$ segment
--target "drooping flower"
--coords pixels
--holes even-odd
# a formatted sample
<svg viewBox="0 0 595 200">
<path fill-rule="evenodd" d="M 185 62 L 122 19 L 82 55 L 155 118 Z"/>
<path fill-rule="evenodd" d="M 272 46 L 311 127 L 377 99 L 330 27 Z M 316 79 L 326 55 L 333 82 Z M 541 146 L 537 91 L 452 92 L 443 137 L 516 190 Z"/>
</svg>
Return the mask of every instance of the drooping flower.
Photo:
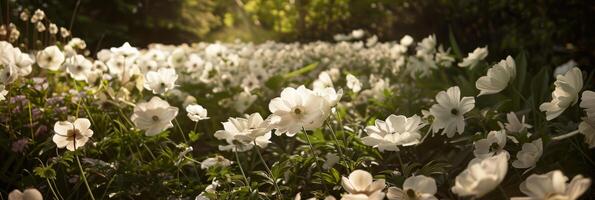
<svg viewBox="0 0 595 200">
<path fill-rule="evenodd" d="M 69 58 L 66 62 L 66 66 L 67 66 L 66 70 L 73 79 L 81 81 L 88 81 L 88 77 L 91 72 L 93 67 L 93 63 L 82 55 L 76 55 L 74 56 Z"/>
<path fill-rule="evenodd" d="M 512 164 L 513 167 L 522 169 L 534 167 L 541 157 L 543 153 L 543 143 L 541 138 L 538 139 L 533 141 L 529 143 L 526 143 L 522 145 L 522 149 L 516 154 L 517 160 L 513 161 Z"/>
<path fill-rule="evenodd" d="M 374 126 L 369 126 L 364 130 L 367 132 L 368 136 L 362 138 L 362 142 L 367 145 L 377 148 L 381 151 L 399 151 L 398 146 L 410 146 L 420 143 L 421 135 L 418 130 L 425 126 L 419 116 L 415 115 L 408 118 L 401 115 L 397 116 L 395 115 L 391 115 L 384 121 L 377 119 Z"/>
<path fill-rule="evenodd" d="M 467 67 L 472 68 L 476 66 L 480 61 L 486 58 L 488 54 L 488 50 L 487 47 L 482 47 L 484 48 L 476 48 L 473 52 L 469 53 L 467 57 L 463 59 L 463 61 L 458 64 L 460 68 L 461 67 Z"/>
<path fill-rule="evenodd" d="M 219 150 L 226 151 L 232 151 L 243 152 L 252 149 L 255 144 L 264 149 L 270 142 L 271 134 L 267 122 L 265 122 L 259 113 L 254 113 L 243 118 L 229 118 L 227 122 L 222 122 L 224 129 L 218 131 L 213 135 L 218 139 L 225 140 L 228 144 L 219 146 Z"/>
<path fill-rule="evenodd" d="M 64 62 L 65 58 L 64 54 L 62 52 L 56 45 L 47 47 L 38 53 L 37 56 L 36 61 L 38 65 L 42 68 L 44 68 L 50 70 L 55 71 L 61 68 L 63 62 Z"/>
<path fill-rule="evenodd" d="M 369 172 L 362 170 L 355 170 L 348 177 L 342 177 L 342 185 L 344 189 L 347 193 L 342 196 L 341 200 L 357 200 L 361 199 L 378 200 L 384 199 L 385 193 L 382 191 L 385 187 L 385 180 L 381 179 L 374 181 L 372 176 Z"/>
<path fill-rule="evenodd" d="M 511 80 L 515 78 L 516 74 L 516 67 L 515 62 L 511 56 L 509 56 L 504 60 L 502 60 L 498 63 L 493 66 L 488 70 L 487 75 L 479 78 L 476 82 L 476 88 L 480 90 L 480 94 L 478 96 L 489 94 L 494 94 L 499 92 L 503 90 L 507 87 Z"/>
<path fill-rule="evenodd" d="M 144 86 L 146 89 L 151 91 L 155 94 L 162 94 L 174 88 L 175 86 L 175 82 L 178 78 L 178 76 L 173 68 L 162 68 L 157 71 L 150 71 L 146 74 Z"/>
<path fill-rule="evenodd" d="M 361 91 L 362 84 L 359 80 L 358 78 L 351 74 L 348 74 L 346 77 L 347 83 L 347 87 L 353 91 L 355 93 Z"/>
<path fill-rule="evenodd" d="M 54 131 L 55 133 L 52 139 L 58 148 L 62 148 L 66 147 L 70 151 L 74 151 L 79 148 L 85 145 L 85 144 L 93 134 L 93 132 L 90 128 L 91 124 L 89 120 L 85 118 L 78 118 L 74 122 L 64 121 L 59 121 L 54 124 Z"/>
<path fill-rule="evenodd" d="M 209 117 L 207 115 L 207 110 L 200 105 L 196 104 L 191 104 L 186 107 L 187 116 L 188 116 L 192 121 L 197 122 L 201 120 L 209 119 Z"/>
<path fill-rule="evenodd" d="M 8 196 L 8 200 L 43 200 L 43 196 L 40 192 L 40 191 L 35 188 L 27 188 L 29 189 L 25 189 L 22 193 L 20 190 L 16 189 L 9 193 Z"/>
<path fill-rule="evenodd" d="M 581 102 L 579 105 L 580 107 L 584 109 L 587 114 L 588 117 L 595 117 L 595 92 L 591 91 L 585 91 L 582 93 Z"/>
<path fill-rule="evenodd" d="M 201 169 L 207 169 L 214 166 L 225 167 L 227 167 L 231 165 L 231 161 L 222 156 L 218 155 L 217 156 L 203 160 L 201 163 Z"/>
<path fill-rule="evenodd" d="M 140 103 L 134 108 L 134 112 L 131 118 L 132 121 L 135 125 L 138 128 L 145 131 L 145 136 L 154 136 L 167 129 L 173 127 L 173 124 L 170 122 L 178 115 L 178 108 L 169 105 L 169 103 L 156 96 L 154 96 L 147 102 Z"/>
<path fill-rule="evenodd" d="M 474 142 L 474 145 L 475 149 L 473 152 L 476 158 L 481 158 L 481 159 L 492 156 L 503 150 L 504 146 L 506 145 L 507 137 L 506 133 L 503 129 L 499 131 L 490 131 L 487 136 L 487 137 Z"/>
<path fill-rule="evenodd" d="M 403 184 L 403 188 L 392 187 L 388 188 L 387 195 L 388 200 L 437 200 L 437 198 L 433 195 L 437 192 L 437 188 L 435 180 L 433 178 L 421 175 L 416 175 L 418 176 L 413 176 L 406 179 Z"/>
<path fill-rule="evenodd" d="M 429 110 L 431 115 L 435 117 L 435 118 L 432 124 L 432 129 L 434 133 L 438 132 L 440 129 L 444 129 L 442 133 L 447 135 L 449 137 L 454 137 L 455 132 L 460 134 L 464 132 L 465 124 L 464 114 L 470 111 L 474 108 L 475 104 L 475 99 L 472 97 L 465 97 L 461 98 L 460 90 L 458 86 L 454 86 L 444 91 L 439 92 L 436 97 L 437 104 L 434 104 Z"/>
<path fill-rule="evenodd" d="M 455 178 L 455 185 L 451 188 L 452 192 L 460 196 L 473 196 L 477 198 L 481 197 L 493 190 L 500 184 L 506 175 L 508 167 L 508 163 L 509 155 L 505 150 L 500 153 L 488 158 L 477 160 L 474 162 L 470 162 L 466 169 Z"/>
<path fill-rule="evenodd" d="M 528 177 L 519 187 L 522 193 L 528 196 L 526 197 L 514 197 L 510 200 L 577 200 L 582 194 L 588 190 L 591 184 L 591 180 L 580 175 L 575 176 L 569 183 L 567 183 L 568 179 L 559 169 L 545 174 L 534 174 Z"/>
<path fill-rule="evenodd" d="M 546 112 L 546 118 L 548 121 L 553 119 L 557 117 L 567 108 L 572 105 L 576 104 L 578 100 L 578 95 L 583 86 L 583 82 L 582 73 L 579 68 L 575 67 L 563 75 L 558 75 L 554 83 L 555 89 L 552 94 L 552 99 L 550 102 L 546 102 L 540 105 L 539 109 L 544 112 Z"/>
<path fill-rule="evenodd" d="M 578 129 L 579 133 L 583 134 L 585 138 L 585 143 L 587 143 L 590 149 L 591 148 L 595 148 L 595 116 L 591 116 L 593 117 L 585 117 L 581 123 L 579 125 Z"/>
<path fill-rule="evenodd" d="M 292 137 L 302 129 L 311 130 L 321 127 L 324 122 L 330 113 L 324 111 L 328 107 L 326 99 L 318 95 L 313 91 L 302 86 L 301 86 L 296 89 L 289 87 L 284 89 L 279 97 L 272 99 L 269 104 L 269 109 L 272 113 L 269 119 L 270 119 L 271 127 L 277 129 L 275 134 L 280 135 L 285 133 L 287 136 Z"/>
</svg>

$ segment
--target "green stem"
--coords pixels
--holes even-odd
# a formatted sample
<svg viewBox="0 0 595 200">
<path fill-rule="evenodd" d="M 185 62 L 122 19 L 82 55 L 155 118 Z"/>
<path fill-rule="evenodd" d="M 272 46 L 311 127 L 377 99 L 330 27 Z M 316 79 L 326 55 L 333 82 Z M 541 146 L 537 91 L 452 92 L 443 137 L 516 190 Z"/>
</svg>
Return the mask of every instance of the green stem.
<svg viewBox="0 0 595 200">
<path fill-rule="evenodd" d="M 315 149 L 310 140 L 306 130 L 302 127 L 302 130 L 305 136 L 310 147 L 311 153 L 315 160 L 315 163 L 320 172 L 321 175 L 324 173 L 320 165 L 318 165 L 318 157 L 316 153 L 315 154 Z M 326 184 L 324 184 L 321 176 L 320 177 L 320 183 L 325 189 L 325 194 L 327 190 L 328 191 Z"/>
<path fill-rule="evenodd" d="M 343 153 L 342 150 L 341 146 L 339 144 L 336 134 L 334 130 L 328 121 L 327 120 L 327 125 L 331 131 L 332 135 L 337 147 L 338 151 L 340 155 L 341 160 L 347 165 L 347 161 L 346 161 Z M 349 174 L 349 170 L 348 168 L 348 172 Z"/>
<path fill-rule="evenodd" d="M 250 184 L 246 176 L 240 161 L 239 156 L 236 149 L 233 150 L 235 155 L 236 159 L 237 162 L 243 177 L 246 183 L 246 186 L 248 186 L 249 190 L 252 191 Z"/>
<path fill-rule="evenodd" d="M 57 195 L 51 183 L 48 178 L 46 178 L 46 182 L 47 182 L 49 187 L 51 191 L 54 196 L 55 199 L 60 199 Z"/>
<path fill-rule="evenodd" d="M 276 178 L 273 174 L 269 167 L 268 166 L 262 155 L 260 151 L 260 147 L 256 144 L 256 141 L 254 141 L 255 148 L 258 155 L 262 163 L 265 167 L 265 168 L 269 174 L 272 180 L 274 186 L 280 199 L 283 199 L 283 196 L 281 192 L 277 183 Z"/>
<path fill-rule="evenodd" d="M 86 176 L 84 172 L 78 156 L 79 155 L 75 155 L 76 160 L 78 165 L 79 170 L 80 170 L 83 181 L 85 184 L 87 190 L 92 200 L 95 200 L 94 196 L 90 187 L 86 178 Z"/>
</svg>

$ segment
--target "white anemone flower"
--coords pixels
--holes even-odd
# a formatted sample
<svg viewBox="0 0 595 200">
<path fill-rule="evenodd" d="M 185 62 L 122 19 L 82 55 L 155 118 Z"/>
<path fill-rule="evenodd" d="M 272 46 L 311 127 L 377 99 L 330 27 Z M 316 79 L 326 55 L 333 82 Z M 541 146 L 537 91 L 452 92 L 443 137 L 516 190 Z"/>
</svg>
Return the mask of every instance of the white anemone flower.
<svg viewBox="0 0 595 200">
<path fill-rule="evenodd" d="M 284 89 L 279 97 L 272 99 L 269 104 L 269 109 L 272 113 L 269 118 L 272 128 L 278 129 L 275 134 L 280 135 L 285 133 L 287 136 L 292 137 L 302 129 L 311 130 L 321 127 L 330 113 L 325 111 L 325 108 L 328 108 L 328 101 L 323 97 L 318 95 L 313 91 L 302 86 L 301 86 L 296 89 L 289 87 Z"/>
<path fill-rule="evenodd" d="M 493 66 L 487 71 L 487 75 L 479 78 L 476 82 L 476 88 L 480 90 L 480 94 L 478 96 L 490 94 L 495 94 L 505 89 L 511 81 L 515 78 L 516 74 L 516 67 L 515 62 L 511 56 L 509 56 L 504 60 L 502 60 L 498 63 Z"/>
<path fill-rule="evenodd" d="M 487 47 L 482 47 L 484 48 L 476 48 L 473 52 L 469 53 L 467 57 L 463 59 L 464 60 L 457 65 L 460 67 L 467 67 L 472 68 L 476 66 L 479 62 L 486 58 L 488 54 L 488 50 Z"/>
<path fill-rule="evenodd" d="M 93 67 L 93 63 L 82 55 L 76 55 L 74 56 L 69 58 L 66 62 L 66 66 L 67 66 L 66 70 L 73 79 L 80 81 L 88 81 L 88 76 L 89 76 L 91 72 Z"/>
<path fill-rule="evenodd" d="M 35 188 L 27 188 L 29 189 L 25 189 L 22 193 L 20 190 L 16 189 L 9 193 L 8 196 L 8 200 L 43 200 L 43 196 L 40 192 L 40 191 Z"/>
<path fill-rule="evenodd" d="M 187 114 L 187 115 L 192 121 L 197 122 L 201 120 L 209 119 L 208 115 L 207 117 L 208 112 L 207 109 L 203 108 L 201 105 L 195 104 L 191 104 L 185 107 Z"/>
<path fill-rule="evenodd" d="M 528 124 L 525 123 L 525 118 L 524 114 L 521 118 L 521 120 L 519 120 L 518 116 L 513 112 L 511 112 L 507 114 L 507 123 L 504 123 L 504 128 L 508 131 L 514 133 L 520 133 L 527 130 L 527 129 L 532 128 L 532 126 Z"/>
<path fill-rule="evenodd" d="M 170 122 L 178 115 L 178 108 L 169 105 L 169 103 L 154 95 L 149 102 L 145 102 L 137 104 L 131 117 L 132 122 L 134 123 L 136 127 L 140 129 L 145 131 L 145 136 L 154 136 L 167 129 L 173 127 L 173 124 Z"/>
<path fill-rule="evenodd" d="M 591 148 L 595 148 L 595 116 L 591 117 L 586 117 L 579 125 L 578 129 L 579 133 L 583 134 L 585 138 L 585 143 L 587 143 L 590 149 Z"/>
<path fill-rule="evenodd" d="M 552 99 L 550 102 L 546 102 L 540 105 L 539 109 L 544 112 L 546 112 L 546 118 L 548 121 L 553 119 L 557 117 L 568 107 L 577 103 L 579 93 L 583 86 L 583 82 L 582 73 L 578 67 L 573 68 L 563 75 L 558 75 L 554 83 L 555 89 L 552 94 Z"/>
<path fill-rule="evenodd" d="M 502 181 L 506 175 L 508 168 L 508 164 L 509 154 L 503 150 L 501 153 L 491 157 L 471 162 L 464 171 L 459 174 L 455 179 L 455 185 L 451 188 L 452 192 L 460 196 L 472 196 L 479 198 L 494 190 Z"/>
<path fill-rule="evenodd" d="M 267 122 L 265 122 L 259 113 L 254 113 L 243 118 L 229 118 L 227 122 L 222 122 L 224 129 L 218 131 L 213 135 L 218 139 L 225 140 L 229 145 L 220 145 L 218 150 L 225 151 L 243 152 L 252 149 L 255 144 L 264 149 L 270 142 L 271 134 Z"/>
<path fill-rule="evenodd" d="M 476 158 L 480 158 L 481 159 L 488 157 L 490 157 L 499 152 L 502 151 L 506 144 L 507 138 L 506 132 L 503 130 L 499 130 L 501 131 L 490 131 L 487 136 L 487 137 L 474 142 L 474 148 L 475 148 L 473 152 Z"/>
<path fill-rule="evenodd" d="M 460 134 L 464 132 L 465 124 L 464 114 L 470 111 L 474 108 L 475 104 L 475 99 L 472 97 L 465 97 L 461 98 L 460 90 L 458 86 L 454 86 L 444 91 L 439 92 L 436 97 L 437 104 L 434 104 L 429 110 L 431 115 L 435 117 L 435 118 L 432 124 L 432 129 L 434 133 L 438 132 L 440 129 L 444 129 L 442 134 L 446 134 L 449 138 L 454 136 L 455 132 Z"/>
<path fill-rule="evenodd" d="M 173 68 L 162 68 L 157 71 L 151 71 L 146 74 L 144 86 L 146 89 L 151 91 L 155 94 L 162 94 L 174 88 L 175 87 L 175 83 L 178 78 L 178 76 Z"/>
<path fill-rule="evenodd" d="M 362 138 L 362 142 L 367 145 L 377 148 L 381 151 L 399 151 L 399 146 L 410 146 L 420 143 L 421 135 L 418 130 L 425 126 L 419 116 L 415 115 L 408 118 L 401 115 L 397 116 L 395 115 L 391 115 L 384 121 L 376 119 L 374 126 L 369 126 L 364 130 L 367 132 L 368 136 Z"/>
<path fill-rule="evenodd" d="M 582 93 L 581 102 L 579 105 L 580 107 L 584 109 L 587 114 L 587 116 L 591 117 L 595 117 L 595 92 L 591 91 L 585 91 Z"/>
<path fill-rule="evenodd" d="M 522 193 L 528 196 L 524 197 L 514 197 L 510 200 L 577 200 L 582 194 L 588 190 L 591 184 L 591 180 L 580 175 L 577 175 L 567 184 L 568 178 L 559 169 L 545 174 L 534 174 L 528 177 L 519 187 Z"/>
<path fill-rule="evenodd" d="M 74 122 L 64 121 L 59 121 L 54 124 L 54 131 L 55 133 L 52 139 L 58 148 L 62 148 L 66 147 L 70 151 L 74 151 L 79 148 L 85 145 L 85 144 L 93 134 L 93 132 L 90 128 L 91 124 L 89 120 L 85 118 L 77 118 Z"/>
<path fill-rule="evenodd" d="M 433 178 L 421 175 L 413 176 L 406 179 L 403 184 L 403 188 L 392 187 L 388 188 L 387 195 L 388 200 L 436 200 L 438 199 L 434 196 L 437 191 L 436 181 Z"/>
<path fill-rule="evenodd" d="M 362 84 L 359 80 L 358 78 L 351 74 L 348 74 L 346 77 L 347 83 L 347 87 L 353 91 L 355 93 L 360 92 L 362 88 Z"/>
<path fill-rule="evenodd" d="M 52 46 L 47 47 L 38 53 L 36 59 L 37 64 L 42 68 L 49 69 L 47 70 L 55 71 L 61 68 L 62 67 L 62 63 L 65 61 L 65 57 L 63 53 L 57 46 L 54 45 Z"/>
<path fill-rule="evenodd" d="M 218 155 L 217 156 L 209 158 L 206 159 L 201 162 L 201 169 L 207 169 L 213 167 L 213 166 L 226 167 L 230 166 L 232 163 L 231 161 L 222 156 Z"/>
<path fill-rule="evenodd" d="M 348 177 L 342 177 L 342 185 L 344 189 L 347 193 L 342 196 L 341 200 L 357 200 L 362 199 L 375 200 L 379 200 L 384 199 L 385 195 L 386 194 L 382 191 L 385 187 L 385 180 L 381 179 L 374 181 L 372 176 L 369 172 L 362 170 L 355 170 Z"/>
<path fill-rule="evenodd" d="M 543 153 L 543 143 L 541 138 L 538 139 L 533 141 L 529 143 L 526 143 L 522 145 L 522 149 L 516 154 L 517 160 L 512 161 L 512 166 L 515 168 L 525 169 L 526 168 L 533 168 L 539 160 L 541 157 Z"/>
</svg>

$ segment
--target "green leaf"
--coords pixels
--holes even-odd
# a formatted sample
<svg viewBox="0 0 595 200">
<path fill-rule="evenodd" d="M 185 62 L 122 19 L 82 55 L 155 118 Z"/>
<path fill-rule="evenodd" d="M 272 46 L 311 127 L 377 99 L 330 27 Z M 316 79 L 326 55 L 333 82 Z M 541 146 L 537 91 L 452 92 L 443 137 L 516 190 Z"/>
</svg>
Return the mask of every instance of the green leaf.
<svg viewBox="0 0 595 200">
<path fill-rule="evenodd" d="M 297 70 L 291 72 L 284 75 L 283 78 L 288 79 L 299 76 L 300 75 L 305 74 L 315 69 L 318 65 L 318 63 L 316 62 L 305 66 Z"/>
<path fill-rule="evenodd" d="M 56 172 L 51 166 L 48 166 L 44 167 L 37 167 L 33 170 L 36 175 L 42 178 L 51 179 L 55 179 L 56 177 Z"/>
</svg>

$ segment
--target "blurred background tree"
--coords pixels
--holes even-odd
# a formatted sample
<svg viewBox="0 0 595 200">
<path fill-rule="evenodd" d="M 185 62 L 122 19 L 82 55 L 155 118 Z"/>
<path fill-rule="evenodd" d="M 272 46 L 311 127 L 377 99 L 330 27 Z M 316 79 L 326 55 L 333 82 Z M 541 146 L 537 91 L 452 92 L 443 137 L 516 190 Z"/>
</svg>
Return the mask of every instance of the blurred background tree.
<svg viewBox="0 0 595 200">
<path fill-rule="evenodd" d="M 449 41 L 449 32 L 453 33 L 464 54 L 479 46 L 489 46 L 491 56 L 498 58 L 524 50 L 530 54 L 530 63 L 535 67 L 561 64 L 572 58 L 583 66 L 593 66 L 595 54 L 595 4 L 590 0 L 531 0 L 527 1 L 505 0 L 458 0 L 454 1 L 444 0 L 100 0 L 34 0 L 26 1 L 4 0 L 9 2 L 14 17 L 18 15 L 18 11 L 24 8 L 31 10 L 38 8 L 45 10 L 48 16 L 61 26 L 69 27 L 73 15 L 73 34 L 87 41 L 91 50 L 113 46 L 118 46 L 127 41 L 137 46 L 144 46 L 150 43 L 161 43 L 176 44 L 203 41 L 223 41 L 230 42 L 236 40 L 259 42 L 273 40 L 285 42 L 332 41 L 334 34 L 348 33 L 355 29 L 364 29 L 368 36 L 377 35 L 381 41 L 396 40 L 408 33 L 418 40 L 434 32 L 440 42 L 445 43 Z M 3 11 L 8 7 L 3 3 Z"/>
</svg>

